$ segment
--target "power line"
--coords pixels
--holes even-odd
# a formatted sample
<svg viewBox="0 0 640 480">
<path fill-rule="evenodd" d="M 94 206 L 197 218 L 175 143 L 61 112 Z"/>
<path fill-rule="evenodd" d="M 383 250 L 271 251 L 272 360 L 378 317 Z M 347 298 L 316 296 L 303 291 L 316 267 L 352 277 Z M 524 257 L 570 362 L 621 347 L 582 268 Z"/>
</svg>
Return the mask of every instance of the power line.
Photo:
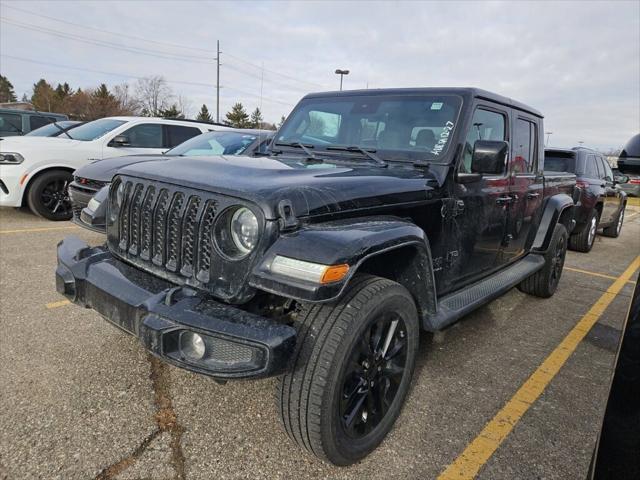
<svg viewBox="0 0 640 480">
<path fill-rule="evenodd" d="M 159 45 L 163 45 L 175 48 L 180 48 L 188 50 L 194 50 L 201 51 L 208 54 L 212 54 L 211 50 L 196 47 L 176 44 L 172 43 L 146 39 L 146 38 L 136 36 L 123 33 L 106 30 L 80 24 L 38 13 L 10 5 L 3 4 L 3 8 L 7 8 L 50 20 L 81 28 L 111 35 L 115 35 L 119 37 L 133 39 L 138 41 L 142 41 Z"/>
<path fill-rule="evenodd" d="M 145 78 L 137 75 L 126 74 L 83 68 L 42 61 L 0 53 L 0 57 L 31 63 L 55 67 L 59 68 L 75 70 L 114 76 L 130 79 L 134 79 L 139 80 Z M 168 83 L 211 88 L 211 84 L 196 82 L 164 79 Z M 229 91 L 234 91 L 251 97 L 260 98 L 260 95 L 256 94 L 232 87 L 220 87 Z M 292 107 L 294 104 L 278 99 L 264 97 L 265 100 L 272 103 L 276 103 Z"/>
<path fill-rule="evenodd" d="M 213 56 L 215 52 L 210 50 L 196 47 L 165 42 L 155 40 L 151 40 L 136 36 L 83 25 L 58 18 L 33 12 L 29 10 L 9 5 L 3 4 L 3 8 L 8 8 L 35 16 L 77 27 L 98 32 L 117 36 L 123 38 L 127 38 L 154 44 L 161 45 L 193 51 L 194 50 L 203 52 Z M 320 84 L 306 80 L 302 80 L 283 73 L 265 68 L 235 55 L 225 52 L 226 55 L 248 65 L 266 72 L 297 82 L 322 88 L 327 88 Z M 191 55 L 186 55 L 187 57 L 204 60 L 209 60 L 210 57 L 203 57 Z M 164 55 L 172 55 L 180 57 L 185 55 L 172 54 L 168 52 L 160 52 L 156 51 L 156 53 Z M 29 24 L 25 24 L 40 28 L 47 28 Z M 120 45 L 116 45 L 120 48 L 130 48 Z M 59 34 L 63 32 L 56 32 Z"/>
</svg>

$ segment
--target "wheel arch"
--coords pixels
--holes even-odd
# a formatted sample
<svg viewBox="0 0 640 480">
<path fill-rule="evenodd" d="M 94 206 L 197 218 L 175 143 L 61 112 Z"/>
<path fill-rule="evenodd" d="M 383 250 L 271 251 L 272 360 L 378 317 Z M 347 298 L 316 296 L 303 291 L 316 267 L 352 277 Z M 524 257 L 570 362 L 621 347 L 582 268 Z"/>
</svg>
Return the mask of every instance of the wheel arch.
<svg viewBox="0 0 640 480">
<path fill-rule="evenodd" d="M 532 246 L 532 250 L 541 253 L 546 251 L 551 241 L 555 227 L 558 223 L 563 224 L 567 229 L 570 234 L 575 225 L 575 215 L 576 207 L 573 198 L 566 194 L 558 194 L 549 198 L 545 206 Z"/>
<path fill-rule="evenodd" d="M 63 170 L 68 172 L 72 175 L 75 170 L 75 168 L 69 166 L 64 164 L 56 164 L 50 165 L 50 164 L 28 173 L 29 177 L 27 182 L 23 189 L 21 200 L 21 205 L 26 205 L 26 201 L 28 197 L 28 193 L 33 184 L 35 179 L 40 177 L 42 175 L 53 170 Z"/>
<path fill-rule="evenodd" d="M 424 231 L 412 222 L 394 217 L 366 217 L 362 218 L 328 222 L 309 226 L 291 234 L 281 235 L 265 254 L 263 260 L 253 269 L 249 282 L 254 288 L 304 302 L 318 303 L 334 301 L 340 297 L 356 273 L 368 273 L 398 282 L 411 293 L 421 316 L 436 312 L 436 294 L 429 242 Z M 277 255 L 324 265 L 349 264 L 348 274 L 342 280 L 324 285 L 316 285 L 277 275 L 270 271 L 270 265 Z"/>
</svg>

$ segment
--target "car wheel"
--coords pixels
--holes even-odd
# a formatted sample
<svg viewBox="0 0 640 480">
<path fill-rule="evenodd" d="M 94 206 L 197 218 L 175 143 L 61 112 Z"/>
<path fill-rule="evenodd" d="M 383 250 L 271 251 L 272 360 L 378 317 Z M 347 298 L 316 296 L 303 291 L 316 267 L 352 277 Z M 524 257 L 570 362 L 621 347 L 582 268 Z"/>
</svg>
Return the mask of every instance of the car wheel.
<svg viewBox="0 0 640 480">
<path fill-rule="evenodd" d="M 609 237 L 616 238 L 620 235 L 622 228 L 624 220 L 624 216 L 626 205 L 623 205 L 619 212 L 614 224 L 609 227 L 603 228 L 603 235 Z"/>
<path fill-rule="evenodd" d="M 277 396 L 282 423 L 293 441 L 313 454 L 336 465 L 349 465 L 366 456 L 377 447 L 391 429 L 399 414 L 410 386 L 419 340 L 418 314 L 412 297 L 404 287 L 390 280 L 368 275 L 357 275 L 339 301 L 331 304 L 302 304 L 297 314 L 298 342 L 293 359 L 293 370 L 280 378 L 277 390 Z"/>
<path fill-rule="evenodd" d="M 68 186 L 72 179 L 72 174 L 63 170 L 50 170 L 39 175 L 32 181 L 27 194 L 27 202 L 31 211 L 37 215 L 47 219 L 56 221 L 69 220 L 72 216 L 72 208 L 68 193 Z"/>
<path fill-rule="evenodd" d="M 598 212 L 593 209 L 590 213 L 586 223 L 582 230 L 576 233 L 573 233 L 569 238 L 569 249 L 576 251 L 587 253 L 592 249 L 598 228 Z"/>
<path fill-rule="evenodd" d="M 562 272 L 566 255 L 568 235 L 565 225 L 557 224 L 554 230 L 550 245 L 545 255 L 545 263 L 543 268 L 523 281 L 518 286 L 519 290 L 532 295 L 544 298 L 551 297 L 556 291 Z"/>
</svg>

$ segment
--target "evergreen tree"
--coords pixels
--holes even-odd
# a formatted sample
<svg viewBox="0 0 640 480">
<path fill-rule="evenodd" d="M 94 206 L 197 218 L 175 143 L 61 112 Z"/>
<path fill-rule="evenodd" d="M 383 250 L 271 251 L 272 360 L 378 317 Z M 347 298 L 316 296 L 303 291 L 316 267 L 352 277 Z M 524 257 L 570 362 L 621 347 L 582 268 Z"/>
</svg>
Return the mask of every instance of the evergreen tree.
<svg viewBox="0 0 640 480">
<path fill-rule="evenodd" d="M 55 90 L 58 97 L 61 101 L 64 101 L 64 99 L 70 96 L 74 93 L 72 89 L 70 88 L 69 84 L 65 82 L 64 84 L 58 84 Z"/>
<path fill-rule="evenodd" d="M 278 129 L 282 126 L 286 119 L 287 118 L 283 115 L 282 114 L 280 121 L 277 126 Z"/>
<path fill-rule="evenodd" d="M 196 120 L 207 122 L 211 122 L 212 118 L 208 110 L 207 105 L 203 104 L 201 109 L 196 118 Z"/>
<path fill-rule="evenodd" d="M 33 87 L 33 93 L 31 99 L 34 109 L 41 111 L 52 112 L 59 112 L 60 102 L 53 87 L 44 79 L 40 79 Z"/>
<path fill-rule="evenodd" d="M 13 86 L 7 77 L 0 75 L 0 102 L 16 102 L 17 98 L 15 94 Z"/>
<path fill-rule="evenodd" d="M 182 115 L 178 108 L 176 104 L 174 104 L 170 107 L 165 109 L 161 109 L 158 113 L 159 117 L 170 118 L 184 118 L 184 115 Z"/>
<path fill-rule="evenodd" d="M 253 128 L 262 128 L 263 120 L 262 114 L 259 108 L 257 106 L 256 108 L 251 115 L 250 119 L 250 123 Z"/>
<path fill-rule="evenodd" d="M 226 117 L 226 123 L 236 128 L 247 128 L 249 125 L 249 116 L 244 109 L 243 105 L 239 102 L 234 104 L 231 111 L 227 112 Z"/>
</svg>

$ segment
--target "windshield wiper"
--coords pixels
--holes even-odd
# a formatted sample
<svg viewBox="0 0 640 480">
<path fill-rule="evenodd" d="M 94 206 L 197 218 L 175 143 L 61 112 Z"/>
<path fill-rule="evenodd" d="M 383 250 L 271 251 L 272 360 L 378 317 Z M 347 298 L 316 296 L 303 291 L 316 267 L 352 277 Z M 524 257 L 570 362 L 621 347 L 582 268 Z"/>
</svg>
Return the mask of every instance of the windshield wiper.
<svg viewBox="0 0 640 480">
<path fill-rule="evenodd" d="M 314 147 L 314 145 L 306 145 L 299 142 L 292 142 L 288 143 L 282 142 L 276 142 L 275 145 L 278 146 L 282 146 L 298 148 L 302 149 L 307 156 L 307 158 L 318 162 L 323 162 L 323 160 L 315 155 L 316 154 L 309 149 Z M 271 151 L 275 153 L 273 149 Z"/>
<path fill-rule="evenodd" d="M 385 161 L 375 154 L 376 150 L 372 149 L 369 150 L 362 147 L 355 145 L 350 146 L 327 146 L 326 149 L 329 150 L 335 150 L 351 152 L 358 152 L 375 161 L 379 165 L 386 167 L 389 165 Z"/>
<path fill-rule="evenodd" d="M 59 126 L 56 122 L 52 122 L 53 125 L 63 133 L 70 139 L 74 139 L 68 134 L 67 130 L 66 130 Z"/>
</svg>

